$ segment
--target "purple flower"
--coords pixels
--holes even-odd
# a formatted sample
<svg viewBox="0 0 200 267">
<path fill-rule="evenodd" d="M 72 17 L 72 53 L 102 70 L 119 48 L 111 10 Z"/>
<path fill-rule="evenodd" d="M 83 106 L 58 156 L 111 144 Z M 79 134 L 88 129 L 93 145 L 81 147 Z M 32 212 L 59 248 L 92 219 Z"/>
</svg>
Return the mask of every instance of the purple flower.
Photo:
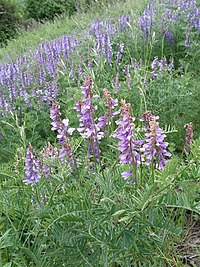
<svg viewBox="0 0 200 267">
<path fill-rule="evenodd" d="M 174 70 L 174 59 L 172 58 L 170 58 L 170 62 L 168 66 L 169 71 L 170 70 Z"/>
<path fill-rule="evenodd" d="M 151 71 L 153 79 L 156 81 L 157 79 L 158 73 L 157 75 L 157 70 L 155 69 L 153 69 L 152 73 Z"/>
<path fill-rule="evenodd" d="M 160 73 L 161 73 L 166 70 L 167 66 L 167 61 L 165 56 L 160 60 L 159 64 L 160 68 Z"/>
<path fill-rule="evenodd" d="M 69 120 L 67 119 L 61 119 L 61 114 L 59 109 L 60 109 L 59 105 L 54 101 L 52 102 L 52 106 L 50 110 L 50 117 L 52 121 L 51 125 L 53 126 L 52 129 L 53 131 L 57 131 L 57 138 L 60 145 L 59 157 L 62 162 L 66 159 L 69 163 L 73 170 L 77 169 L 76 168 L 75 160 L 72 148 L 71 149 L 70 141 L 68 137 L 68 135 L 71 135 L 75 129 L 73 128 L 68 128 L 68 124 Z"/>
<path fill-rule="evenodd" d="M 130 61 L 131 67 L 134 68 L 138 68 L 138 65 L 135 58 L 133 56 Z"/>
<path fill-rule="evenodd" d="M 82 137 L 88 139 L 89 141 L 89 151 L 88 155 L 90 156 L 92 154 L 94 155 L 97 161 L 99 161 L 99 155 L 98 142 L 104 135 L 104 133 L 100 132 L 100 128 L 99 127 L 95 122 L 94 111 L 97 110 L 97 106 L 93 106 L 93 100 L 94 98 L 98 98 L 98 96 L 93 94 L 93 89 L 92 91 L 93 83 L 93 82 L 91 78 L 87 77 L 85 82 L 81 88 L 84 96 L 84 98 L 76 103 L 75 109 L 80 113 L 78 115 L 80 123 L 80 127 L 77 129 L 80 133 Z"/>
<path fill-rule="evenodd" d="M 152 115 L 150 111 L 146 111 L 145 114 L 144 112 L 140 119 L 142 121 L 145 123 L 145 130 L 148 131 L 150 130 L 150 121 L 154 120 L 155 118 L 156 120 L 160 118 L 157 116 L 156 118 L 153 114 Z"/>
<path fill-rule="evenodd" d="M 171 32 L 167 29 L 168 30 L 166 30 L 162 33 L 164 33 L 164 36 L 168 44 L 171 44 L 169 45 L 173 44 L 174 40 L 173 42 L 173 36 Z"/>
<path fill-rule="evenodd" d="M 153 71 L 151 73 L 154 80 L 157 80 L 158 75 L 159 75 L 163 76 L 162 75 L 165 71 L 169 71 L 174 69 L 173 60 L 174 59 L 170 59 L 170 62 L 168 66 L 166 58 L 165 56 L 159 61 L 157 56 L 156 56 L 153 61 L 151 65 Z"/>
<path fill-rule="evenodd" d="M 151 66 L 153 70 L 157 68 L 159 66 L 159 62 L 158 57 L 159 56 L 154 57 L 154 59 L 151 65 Z"/>
<path fill-rule="evenodd" d="M 54 100 L 52 103 L 52 106 L 50 110 L 50 117 L 52 121 L 51 123 L 52 127 L 51 130 L 53 131 L 57 131 L 58 133 L 57 137 L 59 142 L 59 144 L 63 144 L 64 142 L 65 137 L 68 135 L 72 135 L 72 134 L 75 129 L 76 128 L 66 128 L 68 127 L 69 119 L 61 119 L 60 106 Z"/>
<path fill-rule="evenodd" d="M 83 70 L 81 65 L 80 63 L 77 69 L 78 76 L 81 77 L 83 76 Z M 80 59 L 81 61 L 82 63 L 82 59 Z"/>
<path fill-rule="evenodd" d="M 132 174 L 132 168 L 130 171 L 126 171 L 121 173 L 122 176 L 125 180 L 129 178 Z"/>
<path fill-rule="evenodd" d="M 51 129 L 52 131 L 56 131 L 61 128 L 60 122 L 61 114 L 59 110 L 60 108 L 58 104 L 54 101 L 52 102 L 52 106 L 50 110 L 50 117 L 52 121 L 51 124 L 53 127 Z"/>
<path fill-rule="evenodd" d="M 141 156 L 139 153 L 140 149 L 139 149 L 142 144 L 143 144 L 143 140 L 138 141 L 136 140 L 135 139 L 134 126 L 134 122 L 135 118 L 132 117 L 130 113 L 130 103 L 126 104 L 124 100 L 122 100 L 121 103 L 120 118 L 115 122 L 118 126 L 117 130 L 116 131 L 113 135 L 113 137 L 119 139 L 118 148 L 118 150 L 122 153 L 119 155 L 119 159 L 120 163 L 125 164 L 129 164 L 137 166 L 141 163 Z M 128 174 L 126 173 L 122 175 L 126 176 Z"/>
<path fill-rule="evenodd" d="M 35 158 L 33 148 L 31 144 L 29 144 L 29 145 L 26 152 L 25 165 L 25 172 L 26 176 L 24 181 L 22 181 L 26 184 L 34 184 L 38 182 L 41 177 L 40 170 L 41 172 L 41 162 Z"/>
<path fill-rule="evenodd" d="M 159 128 L 159 124 L 156 120 L 160 117 L 156 117 L 151 114 L 147 115 L 148 114 L 144 115 L 148 118 L 146 122 L 146 126 L 147 132 L 145 135 L 145 143 L 143 146 L 144 152 L 144 156 L 146 159 L 145 165 L 149 166 L 152 162 L 156 162 L 156 167 L 163 170 L 167 162 L 167 157 L 168 159 L 171 155 L 166 149 L 168 145 L 168 143 L 164 141 L 164 140 L 166 136 L 161 128 Z"/>
<path fill-rule="evenodd" d="M 185 124 L 184 127 L 186 131 L 186 135 L 184 145 L 185 150 L 188 155 L 190 153 L 190 149 L 191 143 L 193 139 L 193 126 L 191 122 L 189 124 Z"/>
</svg>

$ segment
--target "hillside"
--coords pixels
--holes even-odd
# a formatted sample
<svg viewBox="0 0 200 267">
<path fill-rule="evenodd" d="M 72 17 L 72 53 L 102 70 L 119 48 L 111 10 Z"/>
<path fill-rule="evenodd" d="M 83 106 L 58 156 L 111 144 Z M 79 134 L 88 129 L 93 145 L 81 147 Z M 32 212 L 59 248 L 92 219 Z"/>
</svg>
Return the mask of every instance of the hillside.
<svg viewBox="0 0 200 267">
<path fill-rule="evenodd" d="M 0 204 L 0 266 L 56 266 L 114 266 L 200 266 L 199 244 L 200 186 L 200 78 L 199 74 L 200 62 L 200 6 L 197 0 L 151 0 L 147 2 L 129 0 L 123 3 L 105 6 L 100 9 L 76 14 L 70 18 L 64 17 L 58 18 L 53 22 L 48 22 L 20 35 L 16 40 L 9 41 L 7 47 L 0 49 Z"/>
</svg>

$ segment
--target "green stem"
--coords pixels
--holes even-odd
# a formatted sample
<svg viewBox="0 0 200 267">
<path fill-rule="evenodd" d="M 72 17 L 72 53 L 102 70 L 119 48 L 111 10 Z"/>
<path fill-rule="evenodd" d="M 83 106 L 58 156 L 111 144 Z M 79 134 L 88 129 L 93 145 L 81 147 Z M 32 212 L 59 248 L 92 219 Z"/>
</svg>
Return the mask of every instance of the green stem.
<svg viewBox="0 0 200 267">
<path fill-rule="evenodd" d="M 154 177 L 155 179 L 154 174 L 154 161 L 152 161 L 151 166 L 151 174 L 152 178 L 151 176 L 152 179 L 153 185 L 155 181 Z"/>
</svg>

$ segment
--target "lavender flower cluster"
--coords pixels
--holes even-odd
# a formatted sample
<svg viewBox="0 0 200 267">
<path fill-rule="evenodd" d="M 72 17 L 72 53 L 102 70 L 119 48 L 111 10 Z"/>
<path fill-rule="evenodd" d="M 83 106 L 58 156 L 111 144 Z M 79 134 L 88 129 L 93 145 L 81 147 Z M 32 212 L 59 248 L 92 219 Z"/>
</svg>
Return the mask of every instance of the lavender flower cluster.
<svg viewBox="0 0 200 267">
<path fill-rule="evenodd" d="M 151 73 L 152 75 L 153 80 L 157 80 L 158 75 L 159 76 L 162 76 L 165 72 L 169 72 L 173 70 L 174 68 L 174 62 L 173 58 L 171 58 L 169 64 L 167 64 L 167 62 L 166 57 L 164 57 L 159 61 L 158 57 L 156 56 L 153 61 L 151 65 L 152 71 Z"/>
<path fill-rule="evenodd" d="M 114 51 L 113 42 L 115 37 L 131 30 L 131 26 L 135 23 L 129 15 L 124 15 L 116 19 L 110 19 L 107 21 L 98 21 L 91 23 L 87 29 L 79 33 L 74 33 L 70 36 L 65 35 L 52 41 L 43 42 L 35 51 L 28 51 L 26 55 L 20 56 L 15 60 L 8 57 L 8 62 L 0 63 L 0 114 L 4 115 L 11 109 L 15 109 L 15 102 L 19 101 L 31 108 L 34 102 L 38 103 L 38 109 L 45 103 L 49 105 L 52 99 L 56 99 L 62 92 L 58 83 L 60 75 L 64 75 L 75 81 L 84 80 L 85 78 L 84 72 L 85 68 L 92 69 L 92 60 L 98 62 L 103 56 L 112 67 L 116 63 L 119 67 L 123 62 L 123 57 L 126 46 L 122 41 L 118 43 L 118 52 Z M 200 34 L 200 21 L 199 8 L 195 0 L 151 0 L 136 24 L 145 35 L 147 38 L 153 31 L 157 31 L 157 26 L 161 24 L 161 30 L 169 44 L 173 42 L 173 35 L 169 26 L 169 22 L 173 24 L 178 24 L 179 19 L 184 18 L 187 27 L 185 45 L 189 46 L 190 37 L 193 30 Z M 128 87 L 131 88 L 130 77 L 130 66 L 124 66 Z M 117 73 L 115 79 L 115 90 L 118 91 L 120 86 L 119 81 L 119 73 Z M 157 67 L 152 69 L 152 75 L 156 80 L 157 74 Z M 82 53 L 84 47 L 88 47 L 88 51 Z M 92 40 L 92 46 L 87 44 Z"/>
<path fill-rule="evenodd" d="M 136 75 L 140 77 L 142 82 L 145 84 L 147 90 L 149 90 L 149 84 L 152 80 L 155 81 L 162 78 L 163 77 L 167 74 L 167 75 L 171 74 L 174 69 L 174 60 L 172 57 L 168 63 L 165 56 L 163 58 L 159 60 L 157 56 L 156 56 L 152 62 L 151 65 L 151 70 L 148 70 L 145 65 L 144 67 L 143 64 L 142 59 L 139 60 L 139 62 L 133 57 L 131 58 L 130 63 L 130 64 L 125 66 L 124 69 L 125 76 L 126 80 L 127 88 L 130 89 L 132 88 L 132 83 Z M 117 93 L 121 85 L 119 81 L 119 73 L 117 73 L 115 79 L 112 80 L 112 85 L 116 93 Z"/>
<path fill-rule="evenodd" d="M 45 102 L 50 103 L 50 99 L 55 98 L 58 94 L 57 81 L 59 69 L 59 64 L 61 57 L 66 59 L 66 65 L 69 60 L 69 55 L 74 54 L 78 46 L 78 40 L 76 36 L 68 37 L 70 36 L 63 36 L 61 38 L 41 44 L 38 49 L 34 51 L 30 51 L 25 55 L 18 58 L 14 61 L 0 64 L 0 112 L 4 114 L 9 110 L 14 108 L 14 102 L 18 99 L 25 103 L 28 107 L 32 108 L 32 98 L 36 99 L 40 103 Z"/>
<path fill-rule="evenodd" d="M 88 58 L 83 57 L 82 52 L 83 47 L 88 47 L 88 39 L 94 38 L 93 43 L 98 57 L 101 56 L 105 56 L 110 64 L 112 63 L 113 52 L 112 49 L 111 40 L 118 34 L 120 34 L 127 29 L 130 18 L 129 17 L 122 16 L 117 21 L 112 19 L 105 21 L 98 21 L 91 24 L 87 29 L 80 33 L 75 33 L 71 36 L 65 35 L 52 41 L 47 41 L 43 43 L 34 51 L 29 51 L 25 54 L 27 55 L 19 56 L 15 61 L 8 57 L 8 62 L 0 63 L 0 114 L 4 115 L 11 109 L 15 108 L 14 101 L 19 100 L 26 105 L 31 108 L 33 103 L 33 99 L 39 103 L 38 109 L 44 103 L 50 104 L 51 100 L 56 98 L 61 92 L 58 86 L 58 80 L 60 73 L 68 77 L 73 80 L 84 79 L 83 71 L 85 68 L 85 62 L 88 62 L 87 66 L 89 70 L 91 67 L 91 57 L 92 47 L 88 48 Z"/>
<path fill-rule="evenodd" d="M 66 164 L 71 170 L 72 174 L 76 173 L 77 168 L 73 150 L 70 143 L 69 135 L 72 135 L 74 128 L 68 128 L 69 119 L 61 119 L 60 106 L 54 101 L 52 101 L 52 106 L 50 109 L 50 117 L 52 121 L 51 123 L 52 127 L 51 130 L 57 132 L 57 138 L 59 146 L 59 150 L 57 147 L 54 147 L 49 143 L 47 147 L 43 148 L 37 157 L 35 156 L 33 147 L 32 147 L 31 143 L 27 149 L 25 161 L 25 173 L 26 177 L 24 181 L 27 184 L 34 184 L 38 182 L 43 175 L 48 180 L 54 167 L 54 163 L 59 160 L 62 164 Z"/>
<path fill-rule="evenodd" d="M 89 140 L 89 150 L 88 154 L 89 158 L 93 153 L 96 161 L 99 162 L 99 147 L 98 145 L 100 140 L 106 135 L 106 130 L 102 131 L 102 129 L 109 125 L 110 121 L 118 112 L 114 112 L 114 109 L 117 105 L 118 101 L 111 98 L 110 94 L 107 89 L 103 89 L 104 98 L 105 102 L 105 107 L 109 110 L 102 116 L 96 119 L 94 113 L 98 107 L 93 105 L 93 100 L 99 98 L 99 95 L 94 95 L 93 90 L 93 82 L 91 78 L 87 77 L 85 82 L 82 87 L 82 91 L 84 98 L 76 103 L 75 109 L 78 113 L 80 123 L 80 127 L 77 129 L 80 133 L 82 137 Z"/>
<path fill-rule="evenodd" d="M 140 29 L 144 34 L 147 39 L 153 32 L 159 32 L 163 34 L 168 44 L 172 44 L 174 40 L 174 37 L 171 29 L 174 25 L 178 25 L 181 20 L 185 22 L 184 28 L 186 29 L 185 38 L 185 46 L 188 47 L 189 45 L 189 40 L 193 30 L 197 30 L 198 35 L 200 32 L 200 10 L 197 4 L 196 0 L 151 0 L 148 4 L 141 17 L 137 20 L 137 24 Z"/>
<path fill-rule="evenodd" d="M 111 18 L 107 21 L 97 21 L 93 23 L 85 30 L 79 33 L 74 33 L 70 36 L 65 35 L 52 41 L 43 42 L 35 51 L 28 51 L 26 55 L 20 56 L 15 60 L 11 60 L 8 55 L 8 62 L 0 63 L 0 114 L 5 115 L 10 110 L 15 108 L 15 102 L 19 100 L 26 105 L 31 108 L 34 102 L 38 103 L 38 108 L 45 103 L 50 104 L 52 98 L 54 99 L 61 93 L 58 80 L 61 73 L 74 81 L 85 80 L 84 70 L 86 67 L 90 70 L 92 67 L 92 59 L 97 62 L 104 57 L 111 66 L 115 63 L 119 66 L 122 65 L 124 52 L 126 45 L 120 40 L 118 44 L 118 52 L 114 51 L 113 46 L 114 37 L 129 31 L 134 23 L 129 15 L 124 15 L 116 20 Z M 163 33 L 168 43 L 173 43 L 173 35 L 168 24 L 176 24 L 182 17 L 186 24 L 186 35 L 185 44 L 188 48 L 192 30 L 195 29 L 197 33 L 200 33 L 200 15 L 199 8 L 194 0 L 151 0 L 136 24 L 147 38 L 152 32 L 157 30 L 158 25 L 161 25 L 159 31 Z M 128 87 L 131 88 L 130 66 L 124 66 Z M 119 74 L 117 72 L 114 83 L 116 92 L 120 89 L 119 78 Z M 86 47 L 92 38 L 93 47 L 90 46 L 87 53 L 82 54 L 81 48 Z M 152 77 L 157 80 L 158 70 L 158 66 L 152 70 Z"/>
<path fill-rule="evenodd" d="M 88 141 L 89 148 L 88 153 L 88 159 L 93 161 L 95 159 L 97 163 L 100 163 L 101 157 L 99 147 L 100 141 L 108 132 L 108 127 L 114 119 L 119 113 L 119 118 L 115 121 L 117 128 L 115 132 L 112 136 L 119 140 L 118 149 L 120 153 L 119 158 L 120 164 L 128 164 L 131 169 L 127 172 L 122 173 L 123 178 L 127 178 L 132 174 L 133 170 L 143 164 L 147 165 L 154 164 L 156 168 L 163 169 L 166 164 L 168 159 L 171 155 L 167 150 L 168 143 L 164 141 L 165 137 L 163 130 L 159 127 L 158 118 L 148 112 L 142 115 L 141 120 L 145 122 L 145 139 L 138 139 L 138 131 L 134 125 L 135 118 L 131 116 L 131 104 L 121 100 L 121 106 L 119 110 L 115 111 L 118 101 L 113 99 L 107 89 L 103 89 L 104 101 L 104 105 L 107 111 L 100 117 L 95 117 L 95 112 L 98 108 L 93 103 L 95 99 L 99 97 L 93 93 L 93 82 L 91 78 L 87 77 L 82 87 L 82 92 L 85 97 L 76 103 L 75 108 L 78 114 L 80 124 L 77 129 L 81 136 Z M 57 132 L 57 136 L 59 149 L 55 148 L 49 144 L 36 158 L 33 148 L 30 144 L 27 150 L 25 162 L 25 175 L 26 173 L 25 183 L 29 184 L 33 184 L 38 182 L 42 176 L 49 178 L 55 161 L 59 159 L 63 165 L 63 163 L 70 167 L 72 175 L 75 175 L 77 168 L 75 156 L 73 149 L 71 146 L 69 137 L 75 129 L 73 128 L 68 128 L 68 119 L 61 120 L 60 106 L 53 100 L 50 112 L 50 117 L 52 121 L 52 130 Z"/>
<path fill-rule="evenodd" d="M 25 178 L 24 183 L 27 184 L 34 184 L 38 182 L 43 176 L 48 180 L 50 176 L 54 166 L 54 161 L 57 160 L 58 154 L 58 150 L 49 143 L 47 147 L 43 148 L 43 149 L 36 158 L 35 154 L 34 149 L 30 143 L 29 145 L 26 152 L 25 165 Z"/>
<path fill-rule="evenodd" d="M 69 120 L 67 119 L 61 119 L 60 107 L 59 106 L 55 101 L 52 102 L 52 106 L 50 110 L 50 117 L 52 121 L 51 125 L 54 126 L 50 129 L 57 132 L 58 133 L 57 136 L 58 142 L 60 146 L 59 157 L 62 162 L 66 160 L 68 161 L 71 167 L 75 169 L 75 162 L 73 153 L 68 136 L 72 134 L 75 129 L 73 128 L 67 128 L 68 126 Z"/>
<path fill-rule="evenodd" d="M 141 120 L 144 121 L 146 125 L 145 130 L 146 130 L 145 137 L 145 142 L 143 146 L 144 150 L 144 156 L 146 159 L 146 163 L 144 163 L 148 166 L 155 162 L 157 168 L 161 169 L 165 169 L 164 168 L 167 162 L 167 158 L 171 157 L 171 153 L 169 153 L 166 149 L 168 145 L 168 143 L 164 141 L 166 135 L 165 135 L 163 130 L 159 127 L 159 123 L 156 121 L 160 118 L 157 115 L 157 117 L 148 112 L 147 112 L 142 116 Z"/>
<path fill-rule="evenodd" d="M 93 83 L 92 79 L 87 77 L 85 82 L 82 87 L 82 92 L 84 96 L 83 100 L 78 101 L 75 107 L 76 111 L 78 111 L 78 115 L 80 123 L 80 128 L 77 129 L 81 134 L 82 137 L 88 139 L 89 141 L 89 157 L 93 152 L 96 160 L 99 161 L 99 154 L 98 141 L 102 138 L 104 134 L 100 131 L 100 127 L 95 123 L 95 119 L 94 112 L 97 108 L 98 107 L 93 105 L 93 98 L 97 98 L 100 96 L 96 95 L 94 96 L 92 88 L 93 87 Z"/>
<path fill-rule="evenodd" d="M 126 180 L 132 173 L 134 168 L 138 167 L 140 164 L 144 164 L 148 166 L 155 163 L 155 167 L 163 170 L 170 156 L 171 158 L 171 154 L 167 150 L 168 143 L 164 141 L 166 136 L 163 131 L 159 126 L 157 119 L 160 117 L 157 117 L 148 112 L 144 113 L 140 120 L 145 122 L 145 128 L 144 126 L 145 134 L 145 139 L 141 140 L 136 139 L 136 131 L 134 123 L 135 118 L 130 115 L 130 105 L 128 102 L 126 105 L 125 101 L 121 101 L 121 114 L 119 119 L 116 123 L 118 127 L 113 137 L 119 139 L 118 149 L 121 153 L 119 156 L 120 163 L 125 164 L 131 165 L 132 169 L 127 172 L 123 172 L 122 175 Z"/>
<path fill-rule="evenodd" d="M 141 162 L 140 147 L 143 143 L 144 142 L 143 140 L 139 140 L 139 141 L 135 139 L 135 135 L 134 128 L 135 128 L 134 123 L 135 118 L 132 117 L 130 113 L 130 109 L 131 107 L 129 102 L 127 105 L 123 99 L 121 102 L 120 116 L 116 123 L 118 127 L 116 131 L 113 135 L 113 137 L 119 139 L 118 148 L 118 149 L 121 153 L 119 156 L 119 160 L 121 164 L 129 164 L 133 166 L 133 167 L 137 167 Z M 132 169 L 128 172 L 121 173 L 124 178 L 128 178 L 132 173 Z"/>
</svg>

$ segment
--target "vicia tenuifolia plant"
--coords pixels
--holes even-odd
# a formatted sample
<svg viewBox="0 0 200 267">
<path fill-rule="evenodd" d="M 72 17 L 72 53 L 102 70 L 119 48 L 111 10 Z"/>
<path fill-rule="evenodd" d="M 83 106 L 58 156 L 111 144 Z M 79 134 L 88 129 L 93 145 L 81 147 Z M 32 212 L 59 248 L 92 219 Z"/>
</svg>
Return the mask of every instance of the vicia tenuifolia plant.
<svg viewBox="0 0 200 267">
<path fill-rule="evenodd" d="M 128 164 L 132 167 L 129 171 L 121 173 L 124 178 L 128 178 L 132 173 L 133 172 L 133 168 L 136 168 L 141 162 L 140 148 L 144 141 L 142 140 L 136 140 L 135 135 L 135 126 L 134 124 L 135 118 L 131 116 L 130 110 L 131 106 L 130 103 L 127 103 L 126 104 L 124 100 L 121 101 L 120 116 L 116 123 L 118 127 L 116 131 L 113 135 L 113 137 L 119 139 L 118 148 L 118 149 L 121 153 L 119 156 L 119 160 L 121 164 Z"/>
<path fill-rule="evenodd" d="M 134 118 L 131 113 L 131 104 L 121 100 L 121 108 L 117 111 L 113 111 L 117 105 L 118 99 L 114 100 L 107 89 L 103 88 L 104 104 L 106 111 L 101 117 L 96 116 L 95 112 L 98 108 L 98 102 L 99 96 L 94 94 L 93 89 L 93 82 L 91 78 L 87 77 L 81 88 L 84 97 L 76 103 L 75 109 L 78 113 L 79 121 L 79 126 L 76 128 L 82 137 L 87 140 L 86 146 L 88 147 L 87 157 L 92 163 L 101 164 L 101 156 L 100 149 L 101 145 L 100 140 L 106 136 L 111 136 L 119 140 L 118 149 L 120 153 L 119 158 L 119 164 L 128 166 L 129 170 L 122 173 L 122 177 L 126 179 L 133 174 L 136 180 L 136 169 L 144 165 L 163 170 L 171 154 L 167 151 L 168 143 L 164 140 L 166 136 L 160 127 L 158 121 L 159 117 L 147 112 L 142 115 L 141 119 L 145 124 L 143 129 L 136 127 Z M 52 101 L 52 106 L 50 110 L 50 114 L 52 130 L 57 132 L 57 137 L 59 148 L 55 148 L 49 144 L 47 148 L 36 158 L 33 152 L 33 148 L 30 144 L 27 150 L 25 163 L 26 175 L 26 182 L 34 184 L 40 180 L 41 176 L 49 177 L 53 164 L 48 164 L 48 161 L 44 162 L 46 158 L 54 159 L 57 158 L 62 164 L 65 163 L 71 170 L 71 175 L 75 175 L 77 168 L 83 168 L 83 166 L 77 166 L 76 161 L 81 162 L 76 157 L 71 146 L 69 136 L 73 134 L 75 128 L 68 128 L 69 119 L 61 119 L 61 114 L 59 105 L 56 101 Z M 117 129 L 110 134 L 108 126 L 113 122 L 117 125 Z M 113 119 L 119 114 L 119 119 Z M 94 100 L 96 101 L 97 105 L 94 105 Z M 144 138 L 141 137 L 143 133 Z"/>
<path fill-rule="evenodd" d="M 41 172 L 41 165 L 40 160 L 36 159 L 35 155 L 34 154 L 34 150 L 31 144 L 29 144 L 29 145 L 26 152 L 25 165 L 25 178 L 24 182 L 27 184 L 34 184 L 38 182 L 41 177 L 40 170 Z"/>
<path fill-rule="evenodd" d="M 155 116 L 148 112 L 145 112 L 140 120 L 145 121 L 146 127 L 145 126 L 146 131 L 145 136 L 145 142 L 143 146 L 144 150 L 144 158 L 146 159 L 145 164 L 148 166 L 152 164 L 155 164 L 156 168 L 163 169 L 164 169 L 169 157 L 171 157 L 171 153 L 170 153 L 165 149 L 167 149 L 168 143 L 164 141 L 164 140 L 166 136 L 164 133 L 164 131 L 160 128 L 158 120 L 160 118 L 157 116 Z"/>
<path fill-rule="evenodd" d="M 81 87 L 84 97 L 83 99 L 78 101 L 76 104 L 75 108 L 78 113 L 79 120 L 80 124 L 80 127 L 76 129 L 80 132 L 80 133 L 82 137 L 88 139 L 89 145 L 88 157 L 89 156 L 94 155 L 95 160 L 98 162 L 99 160 L 99 150 L 98 143 L 100 139 L 104 136 L 104 133 L 100 131 L 100 128 L 95 121 L 95 116 L 94 111 L 98 109 L 98 107 L 93 105 L 93 101 L 94 99 L 99 97 L 98 95 L 94 95 L 93 90 L 93 82 L 91 78 L 87 77 L 82 87 Z"/>
<path fill-rule="evenodd" d="M 142 165 L 151 165 L 154 167 L 163 170 L 168 160 L 171 155 L 167 150 L 168 143 L 164 141 L 166 136 L 163 130 L 159 127 L 159 123 L 157 121 L 159 117 L 157 117 L 148 112 L 144 113 L 140 119 L 146 123 L 144 128 L 145 134 L 145 139 L 138 139 L 138 133 L 134 124 L 135 118 L 131 116 L 130 109 L 130 103 L 126 103 L 123 99 L 121 102 L 120 118 L 116 123 L 118 127 L 113 137 L 119 139 L 118 149 L 121 153 L 119 156 L 119 162 L 123 164 L 127 164 L 132 167 L 130 170 L 122 173 L 122 176 L 127 179 L 133 172 L 134 169 L 136 177 L 136 168 Z"/>
<path fill-rule="evenodd" d="M 99 128 L 104 128 L 106 126 L 111 124 L 111 119 L 113 119 L 115 115 L 116 115 L 120 112 L 116 111 L 114 111 L 115 108 L 118 104 L 118 99 L 113 99 L 110 94 L 108 90 L 105 88 L 103 89 L 104 99 L 104 105 L 107 110 L 104 115 L 98 118 L 98 122 L 99 121 L 97 124 Z"/>
<path fill-rule="evenodd" d="M 25 163 L 25 178 L 24 182 L 27 184 L 34 184 L 38 182 L 43 176 L 47 179 L 49 179 L 51 175 L 51 174 L 54 170 L 54 165 L 55 161 L 59 158 L 58 149 L 54 147 L 49 143 L 48 142 L 48 146 L 43 148 L 41 152 L 36 156 L 34 149 L 30 143 L 29 145 L 26 152 Z"/>
<path fill-rule="evenodd" d="M 199 8 L 196 0 L 191 0 L 151 0 L 147 5 L 143 13 L 137 21 L 136 23 L 147 40 L 153 32 L 159 33 L 163 35 L 166 41 L 169 45 L 173 45 L 177 34 L 176 35 L 175 29 L 182 26 L 181 30 L 183 35 L 185 39 L 185 46 L 188 47 L 190 43 L 190 39 L 192 38 L 195 31 L 195 29 L 198 35 L 200 33 L 199 16 Z M 178 26 L 175 28 L 172 26 L 176 24 Z"/>
<path fill-rule="evenodd" d="M 57 135 L 58 142 L 60 146 L 59 157 L 62 162 L 65 160 L 67 160 L 72 168 L 75 169 L 76 169 L 75 165 L 75 161 L 73 151 L 71 147 L 69 137 L 67 136 L 72 135 L 72 134 L 75 129 L 73 128 L 68 128 L 69 119 L 61 119 L 61 114 L 59 109 L 60 109 L 59 105 L 54 101 L 52 102 L 52 106 L 50 110 L 50 117 L 52 121 L 51 125 L 52 125 L 51 131 L 57 131 L 58 134 Z"/>
</svg>

